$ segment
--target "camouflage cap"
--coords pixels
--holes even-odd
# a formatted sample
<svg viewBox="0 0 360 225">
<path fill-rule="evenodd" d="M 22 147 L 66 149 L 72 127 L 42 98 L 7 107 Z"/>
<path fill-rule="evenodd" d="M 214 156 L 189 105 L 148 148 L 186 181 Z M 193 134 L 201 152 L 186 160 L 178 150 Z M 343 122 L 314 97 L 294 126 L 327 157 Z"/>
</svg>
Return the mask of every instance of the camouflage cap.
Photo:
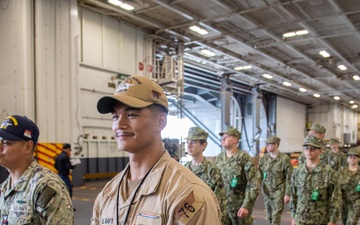
<svg viewBox="0 0 360 225">
<path fill-rule="evenodd" d="M 357 148 L 354 148 L 350 150 L 347 152 L 348 157 L 350 155 L 355 155 L 359 157 L 360 157 L 360 154 Z"/>
<path fill-rule="evenodd" d="M 266 141 L 267 144 L 278 143 L 279 144 L 281 140 L 281 139 L 275 136 L 270 136 Z"/>
<path fill-rule="evenodd" d="M 325 134 L 326 130 L 327 129 L 323 126 L 317 123 L 313 123 L 310 129 L 310 130 L 314 130 L 319 133 L 324 134 Z"/>
<path fill-rule="evenodd" d="M 312 146 L 318 148 L 322 148 L 323 146 L 322 140 L 313 136 L 309 136 L 309 135 L 305 137 L 303 146 Z"/>
<path fill-rule="evenodd" d="M 231 126 L 229 126 L 226 131 L 220 132 L 219 135 L 222 136 L 225 134 L 231 135 L 236 137 L 236 138 L 240 139 L 240 132 L 235 128 Z"/>
<path fill-rule="evenodd" d="M 188 137 L 185 139 L 194 140 L 206 140 L 208 136 L 208 133 L 202 129 L 198 127 L 191 127 L 188 132 Z"/>
<path fill-rule="evenodd" d="M 330 138 L 330 144 L 339 143 L 340 143 L 340 142 L 339 138 Z"/>
</svg>

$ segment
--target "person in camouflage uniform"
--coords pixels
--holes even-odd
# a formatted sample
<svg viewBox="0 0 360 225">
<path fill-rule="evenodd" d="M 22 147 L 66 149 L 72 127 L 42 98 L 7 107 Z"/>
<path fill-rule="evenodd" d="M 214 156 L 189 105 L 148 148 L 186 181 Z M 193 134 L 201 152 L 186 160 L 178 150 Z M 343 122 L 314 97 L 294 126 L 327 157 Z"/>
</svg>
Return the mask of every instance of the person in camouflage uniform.
<svg viewBox="0 0 360 225">
<path fill-rule="evenodd" d="M 252 210 L 259 191 L 259 184 L 256 176 L 256 168 L 251 157 L 246 152 L 239 150 L 237 146 L 240 138 L 240 133 L 236 128 L 229 126 L 226 131 L 219 133 L 222 138 L 222 146 L 226 149 L 215 158 L 215 163 L 221 171 L 225 187 L 227 199 L 227 212 L 232 225 L 253 225 Z"/>
<path fill-rule="evenodd" d="M 330 149 L 326 148 L 325 144 L 322 141 L 322 152 L 320 156 L 320 160 L 329 166 L 336 171 L 337 171 L 341 168 L 340 161 Z M 319 139 L 323 140 L 326 130 L 322 125 L 315 123 L 313 123 L 308 133 L 309 136 L 314 136 Z M 299 156 L 298 160 L 299 164 L 305 163 L 306 159 L 304 152 Z"/>
<path fill-rule="evenodd" d="M 70 225 L 74 224 L 74 219 L 72 203 L 67 188 L 59 176 L 50 170 L 38 164 L 33 157 L 34 150 L 38 140 L 39 130 L 35 123 L 26 117 L 17 115 L 13 115 L 6 118 L 1 125 L 0 130 L 0 165 L 6 168 L 9 172 L 9 176 L 0 186 L 0 213 L 2 224 L 7 225 L 23 224 L 38 225 L 45 225 L 63 224 Z"/>
<path fill-rule="evenodd" d="M 222 214 L 222 224 L 225 225 L 230 224 L 229 218 L 227 217 L 226 208 L 226 198 L 224 185 L 220 171 L 214 163 L 208 160 L 204 157 L 203 152 L 207 146 L 207 141 L 208 133 L 202 129 L 198 127 L 191 127 L 188 132 L 187 142 L 187 146 L 188 154 L 192 156 L 192 160 L 183 165 L 189 169 L 207 184 L 214 192 L 218 199 Z"/>
<path fill-rule="evenodd" d="M 338 160 L 340 165 L 340 167 L 346 168 L 348 167 L 347 156 L 344 152 L 339 149 L 339 145 L 340 141 L 338 138 L 331 138 L 330 141 L 330 148 L 335 156 Z"/>
<path fill-rule="evenodd" d="M 348 152 L 347 160 L 349 165 L 345 169 L 345 167 L 341 169 L 342 178 L 341 182 L 342 200 L 343 198 L 342 207 L 342 221 L 344 225 L 357 225 L 360 217 L 360 169 L 358 165 L 360 154 L 357 149 L 353 149 Z"/>
<path fill-rule="evenodd" d="M 290 208 L 292 220 L 292 225 L 335 225 L 340 213 L 342 200 L 338 173 L 320 160 L 320 156 L 323 145 L 321 140 L 313 136 L 306 136 L 304 143 L 304 150 L 306 158 L 306 162 L 299 165 L 299 167 L 293 171 L 291 182 L 291 191 Z"/>
<path fill-rule="evenodd" d="M 290 158 L 287 154 L 280 152 L 278 148 L 280 143 L 280 138 L 274 136 L 270 136 L 266 141 L 266 148 L 267 152 L 264 156 L 260 158 L 258 174 L 259 181 L 262 182 L 262 189 L 264 197 L 265 208 L 267 212 L 267 219 L 271 225 L 281 225 L 281 215 L 284 208 L 284 204 L 288 203 L 290 199 L 290 186 L 291 176 L 293 169 Z"/>
</svg>

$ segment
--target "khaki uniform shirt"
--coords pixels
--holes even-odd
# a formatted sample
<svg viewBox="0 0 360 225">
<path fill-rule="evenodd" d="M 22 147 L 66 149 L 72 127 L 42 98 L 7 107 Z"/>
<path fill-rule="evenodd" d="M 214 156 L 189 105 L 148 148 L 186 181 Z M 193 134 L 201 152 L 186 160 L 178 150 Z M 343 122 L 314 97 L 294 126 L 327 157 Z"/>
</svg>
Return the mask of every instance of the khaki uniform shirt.
<svg viewBox="0 0 360 225">
<path fill-rule="evenodd" d="M 336 223 L 338 219 L 341 208 L 342 198 L 341 194 L 339 177 L 338 173 L 322 162 L 321 162 L 309 173 L 306 167 L 306 163 L 300 164 L 298 168 L 294 170 L 291 181 L 291 196 L 290 205 L 291 217 L 294 218 L 297 223 L 316 224 L 326 224 L 330 222 Z M 318 194 L 318 199 L 313 201 L 311 197 L 315 190 Z"/>
<path fill-rule="evenodd" d="M 9 225 L 25 224 L 40 225 L 58 225 L 62 224 L 67 225 L 74 225 L 74 218 L 72 204 L 67 188 L 59 176 L 48 169 L 41 166 L 34 160 L 29 166 L 16 184 L 12 188 L 10 176 L 0 186 L 0 218 L 2 222 L 7 221 Z"/>
<path fill-rule="evenodd" d="M 272 158 L 268 152 L 261 158 L 260 158 L 258 174 L 259 179 L 263 184 L 263 191 L 265 195 L 270 196 L 275 195 L 280 197 L 284 197 L 284 195 L 290 196 L 290 186 L 291 176 L 293 169 L 292 165 L 290 161 L 290 157 L 287 154 L 279 152 L 275 158 Z"/>
<path fill-rule="evenodd" d="M 188 225 L 203 224 L 220 225 L 221 218 L 219 205 L 216 197 L 212 190 L 192 172 L 171 158 L 169 154 L 165 152 L 144 181 L 135 197 L 131 207 L 127 223 L 129 225 L 138 225 L 142 224 L 151 225 L 171 225 L 190 224 Z M 116 198 L 120 181 L 129 165 L 127 167 L 109 182 L 106 185 L 97 197 L 94 204 L 91 225 L 110 224 L 116 224 L 116 212 L 118 207 L 119 219 L 119 223 L 123 225 L 133 193 L 126 199 L 119 193 L 118 206 Z"/>
</svg>

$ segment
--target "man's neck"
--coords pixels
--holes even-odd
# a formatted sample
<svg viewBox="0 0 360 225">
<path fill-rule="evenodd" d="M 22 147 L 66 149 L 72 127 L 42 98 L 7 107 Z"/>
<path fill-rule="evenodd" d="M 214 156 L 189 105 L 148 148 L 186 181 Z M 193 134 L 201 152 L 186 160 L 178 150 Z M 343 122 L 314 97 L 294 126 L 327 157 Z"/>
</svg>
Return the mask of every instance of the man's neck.
<svg viewBox="0 0 360 225">
<path fill-rule="evenodd" d="M 353 164 L 355 165 L 349 164 L 349 170 L 352 171 L 357 171 L 358 169 L 358 164 Z"/>
<path fill-rule="evenodd" d="M 25 164 L 18 168 L 12 169 L 8 169 L 10 177 L 11 177 L 11 187 L 12 187 L 17 183 L 20 178 L 24 173 L 28 167 L 32 162 L 34 160 L 27 160 L 27 162 Z"/>
<path fill-rule="evenodd" d="M 279 150 L 277 149 L 272 152 L 269 152 L 270 157 L 272 158 L 276 158 L 277 154 L 278 156 Z"/>
<path fill-rule="evenodd" d="M 236 146 L 229 149 L 226 149 L 226 157 L 229 158 L 230 158 L 234 155 L 239 151 L 237 147 Z"/>
<path fill-rule="evenodd" d="M 200 155 L 193 156 L 191 163 L 192 166 L 196 166 L 200 165 L 203 161 L 204 160 L 204 156 L 202 154 L 198 154 Z"/>
<path fill-rule="evenodd" d="M 156 152 L 146 152 L 146 151 L 139 153 L 135 153 L 129 154 L 129 158 L 130 170 L 129 179 L 132 180 L 138 180 L 143 178 L 146 174 L 158 161 L 164 153 L 163 147 L 159 147 Z"/>
<path fill-rule="evenodd" d="M 320 163 L 320 159 L 319 158 L 315 160 L 313 160 L 307 159 L 306 162 L 306 166 L 310 172 L 311 170 L 312 172 L 312 168 L 313 169 Z"/>
<path fill-rule="evenodd" d="M 333 150 L 332 148 L 332 152 L 336 153 L 340 150 L 338 148 L 334 148 Z"/>
</svg>

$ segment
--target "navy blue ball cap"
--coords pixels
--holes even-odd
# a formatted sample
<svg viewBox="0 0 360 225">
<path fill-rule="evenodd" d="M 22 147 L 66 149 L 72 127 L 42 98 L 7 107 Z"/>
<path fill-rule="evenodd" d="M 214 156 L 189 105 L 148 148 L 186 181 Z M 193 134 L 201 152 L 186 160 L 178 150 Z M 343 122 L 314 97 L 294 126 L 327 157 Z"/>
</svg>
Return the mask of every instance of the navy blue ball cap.
<svg viewBox="0 0 360 225">
<path fill-rule="evenodd" d="M 18 141 L 23 140 L 30 141 L 30 140 L 34 142 L 34 145 L 36 145 L 38 140 L 39 134 L 39 130 L 36 124 L 25 116 L 15 115 L 11 115 L 13 116 L 8 116 L 2 123 L 0 127 L 0 137 L 3 139 L 13 141 Z"/>
</svg>

